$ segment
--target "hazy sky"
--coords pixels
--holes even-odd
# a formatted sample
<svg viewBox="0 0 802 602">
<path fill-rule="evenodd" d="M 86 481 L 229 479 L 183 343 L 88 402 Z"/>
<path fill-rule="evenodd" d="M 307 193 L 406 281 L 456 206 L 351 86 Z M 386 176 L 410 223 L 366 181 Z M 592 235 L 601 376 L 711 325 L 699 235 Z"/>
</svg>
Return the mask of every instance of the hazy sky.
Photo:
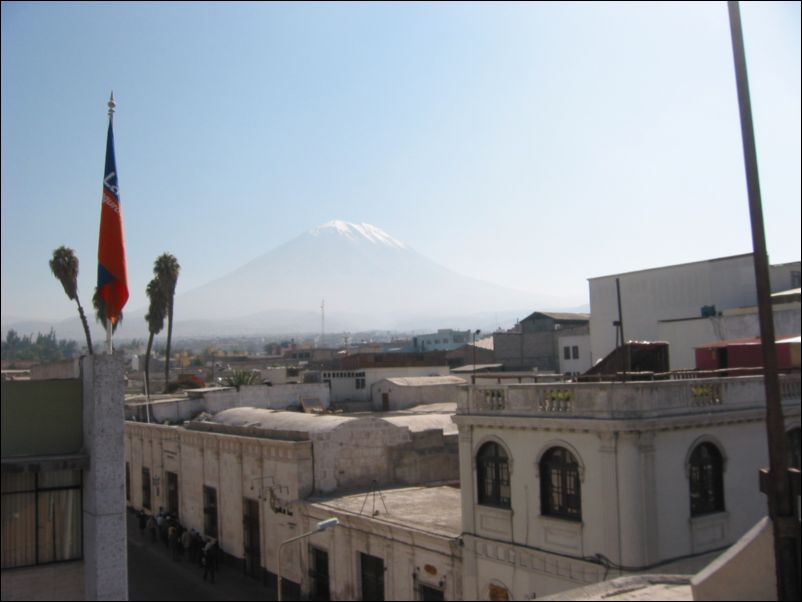
<svg viewBox="0 0 802 602">
<path fill-rule="evenodd" d="M 567 305 L 586 303 L 589 277 L 752 251 L 731 46 L 726 3 L 608 4 L 480 4 L 34 3 L 2 2 L 2 315 L 60 319 L 76 313 L 47 266 L 53 250 L 63 244 L 75 249 L 81 262 L 80 295 L 89 306 L 97 269 L 97 245 L 109 91 L 118 103 L 114 126 L 131 295 L 127 310 L 143 307 L 154 258 L 166 250 L 182 265 L 178 293 L 216 278 L 305 231 L 333 219 L 372 223 L 448 268 L 501 284 L 564 297 Z M 774 264 L 800 258 L 800 4 L 759 2 L 742 7 L 770 259 Z"/>
</svg>

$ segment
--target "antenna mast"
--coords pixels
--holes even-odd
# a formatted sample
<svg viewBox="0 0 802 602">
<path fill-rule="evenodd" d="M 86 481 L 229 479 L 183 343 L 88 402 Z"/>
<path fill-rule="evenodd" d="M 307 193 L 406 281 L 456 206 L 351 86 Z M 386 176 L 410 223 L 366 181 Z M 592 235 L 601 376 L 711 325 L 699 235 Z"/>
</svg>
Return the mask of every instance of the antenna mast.
<svg viewBox="0 0 802 602">
<path fill-rule="evenodd" d="M 321 335 L 320 346 L 324 348 L 325 326 L 325 298 L 321 302 Z"/>
</svg>

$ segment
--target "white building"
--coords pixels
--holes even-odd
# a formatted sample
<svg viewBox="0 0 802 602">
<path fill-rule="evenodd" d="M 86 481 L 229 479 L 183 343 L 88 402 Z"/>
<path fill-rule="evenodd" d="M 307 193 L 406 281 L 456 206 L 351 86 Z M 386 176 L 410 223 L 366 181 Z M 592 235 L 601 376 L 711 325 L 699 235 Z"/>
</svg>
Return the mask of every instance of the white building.
<svg viewBox="0 0 802 602">
<path fill-rule="evenodd" d="M 759 324 L 758 307 L 752 307 L 724 310 L 713 316 L 658 321 L 657 340 L 667 341 L 669 345 L 670 364 L 673 369 L 691 369 L 695 367 L 695 359 L 694 348 L 718 341 L 759 336 L 760 331 Z M 800 309 L 799 295 L 785 302 L 775 301 L 773 305 L 775 332 L 779 338 L 800 333 L 801 324 Z"/>
<path fill-rule="evenodd" d="M 573 376 L 582 374 L 591 368 L 591 340 L 588 326 L 579 328 L 566 330 L 559 333 L 557 339 L 557 345 L 559 352 L 559 372 L 562 374 L 569 374 Z"/>
<path fill-rule="evenodd" d="M 332 403 L 349 402 L 370 402 L 373 385 L 380 381 L 390 378 L 408 378 L 450 375 L 448 366 L 442 366 L 412 366 L 379 368 L 371 367 L 340 370 L 324 370 L 321 374 L 324 383 L 328 383 L 331 391 L 330 397 Z"/>
<path fill-rule="evenodd" d="M 693 346 L 720 339 L 718 337 L 704 341 L 681 338 L 698 331 L 695 323 L 688 328 L 664 326 L 671 321 L 714 316 L 723 311 L 756 306 L 756 289 L 752 254 L 741 255 L 599 277 L 589 279 L 591 312 L 590 325 L 592 363 L 603 358 L 616 347 L 616 327 L 613 323 L 619 319 L 616 279 L 620 289 L 624 336 L 626 340 L 653 341 L 676 334 L 677 338 L 670 340 L 671 369 L 692 368 L 684 358 L 692 352 Z M 770 271 L 772 292 L 799 287 L 800 261 L 771 266 Z M 754 331 L 738 336 L 757 336 L 760 332 Z M 778 334 L 798 334 L 798 331 Z M 715 323 L 710 327 L 715 333 Z"/>
<path fill-rule="evenodd" d="M 374 410 L 379 411 L 401 410 L 424 404 L 435 404 L 455 402 L 459 391 L 458 387 L 467 383 L 466 379 L 456 376 L 431 376 L 427 377 L 399 377 L 382 379 L 371 387 L 372 406 Z"/>
<path fill-rule="evenodd" d="M 238 390 L 233 387 L 214 387 L 186 390 L 181 393 L 151 396 L 149 403 L 143 395 L 127 396 L 126 401 L 126 418 L 142 421 L 150 421 L 162 424 L 167 423 L 178 424 L 191 419 L 203 412 L 214 414 L 234 407 L 251 407 L 277 410 L 290 408 L 313 407 L 324 409 L 330 406 L 330 391 L 328 385 L 321 383 L 301 383 L 303 384 L 255 385 L 241 385 Z"/>
<path fill-rule="evenodd" d="M 578 384 L 574 383 L 465 387 L 454 419 L 459 427 L 460 467 L 462 492 L 464 599 L 531 599 L 630 573 L 694 573 L 751 528 L 767 512 L 766 499 L 758 490 L 758 470 L 768 465 L 765 426 L 765 400 L 762 376 L 678 381 Z M 798 374 L 780 377 L 787 430 L 799 441 L 800 411 L 800 378 Z"/>
<path fill-rule="evenodd" d="M 311 539 L 308 554 L 305 547 L 298 546 L 283 557 L 284 566 L 296 565 L 304 582 L 303 591 L 311 594 L 310 599 L 355 600 L 462 600 L 461 523 L 459 509 L 460 491 L 457 487 L 438 486 L 389 489 L 307 500 L 303 511 L 312 527 L 318 521 L 333 517 L 340 521 L 340 527 Z"/>
<path fill-rule="evenodd" d="M 456 537 L 460 534 L 452 516 L 445 530 L 426 532 L 427 523 L 415 522 L 411 506 L 390 500 L 417 499 L 419 508 L 432 508 L 430 494 L 440 499 L 451 494 L 447 508 L 455 508 L 458 489 L 439 494 L 426 491 L 399 497 L 389 491 L 379 494 L 379 488 L 457 481 L 459 472 L 456 428 L 449 413 L 398 412 L 388 415 L 320 415 L 252 408 L 233 408 L 217 413 L 211 421 L 190 422 L 185 427 L 127 422 L 125 426 L 125 460 L 131 486 L 129 504 L 155 514 L 161 507 L 177 516 L 182 524 L 218 541 L 223 553 L 241 560 L 246 573 L 269 584 L 275 593 L 280 543 L 314 527 L 316 521 L 335 515 L 341 518 L 343 525 L 286 550 L 280 570 L 288 596 L 317 591 L 323 574 L 330 575 L 331 599 L 352 599 L 364 582 L 364 569 L 387 568 L 387 581 L 381 583 L 388 596 L 403 596 L 421 586 L 448 592 L 449 598 L 461 589 Z M 393 514 L 361 514 L 354 507 L 372 491 L 384 499 Z M 423 571 L 417 583 L 412 576 L 416 567 Z"/>
<path fill-rule="evenodd" d="M 430 351 L 439 350 L 450 351 L 463 346 L 471 342 L 472 338 L 472 334 L 470 330 L 462 331 L 457 331 L 450 329 L 438 329 L 436 333 L 429 334 L 417 335 L 412 338 L 412 345 L 415 351 Z"/>
</svg>

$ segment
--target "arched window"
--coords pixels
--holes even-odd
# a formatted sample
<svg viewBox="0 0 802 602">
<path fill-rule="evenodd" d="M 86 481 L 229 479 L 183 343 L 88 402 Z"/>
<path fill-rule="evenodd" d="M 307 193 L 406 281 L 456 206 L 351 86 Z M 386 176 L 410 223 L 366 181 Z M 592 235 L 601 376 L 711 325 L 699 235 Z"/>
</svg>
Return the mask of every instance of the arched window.
<svg viewBox="0 0 802 602">
<path fill-rule="evenodd" d="M 501 446 L 493 442 L 483 444 L 477 455 L 477 472 L 478 504 L 510 508 L 510 485 L 508 459 L 507 455 Z"/>
<path fill-rule="evenodd" d="M 540 460 L 541 510 L 542 515 L 581 521 L 581 498 L 579 465 L 573 454 L 563 447 L 555 447 L 548 450 Z"/>
<path fill-rule="evenodd" d="M 723 461 L 722 454 L 716 446 L 708 442 L 703 442 L 695 447 L 689 459 L 689 476 L 691 516 L 696 516 L 724 511 L 723 478 Z"/>
</svg>

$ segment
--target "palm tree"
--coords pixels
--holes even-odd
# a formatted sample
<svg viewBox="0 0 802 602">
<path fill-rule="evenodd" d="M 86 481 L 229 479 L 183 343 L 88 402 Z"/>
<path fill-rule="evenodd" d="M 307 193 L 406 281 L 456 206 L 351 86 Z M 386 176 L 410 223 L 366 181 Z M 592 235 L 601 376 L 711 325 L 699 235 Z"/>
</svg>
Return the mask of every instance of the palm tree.
<svg viewBox="0 0 802 602">
<path fill-rule="evenodd" d="M 180 267 L 175 257 L 168 253 L 164 253 L 157 258 L 154 264 L 154 273 L 161 286 L 163 295 L 166 302 L 168 324 L 166 354 L 165 371 L 165 391 L 166 393 L 169 385 L 169 375 L 170 355 L 173 323 L 174 303 L 174 298 Z"/>
<path fill-rule="evenodd" d="M 259 383 L 259 374 L 256 372 L 244 370 L 235 370 L 233 373 L 225 377 L 223 382 L 226 386 L 235 387 L 238 392 L 242 385 L 251 385 Z"/>
<path fill-rule="evenodd" d="M 72 249 L 62 246 L 53 251 L 53 256 L 49 263 L 51 271 L 54 275 L 61 283 L 65 292 L 70 300 L 75 300 L 77 304 L 80 318 L 82 323 L 86 338 L 89 355 L 93 355 L 93 348 L 88 323 L 83 309 L 78 297 L 78 287 L 77 280 L 79 268 L 79 262 Z"/>
<path fill-rule="evenodd" d="M 144 319 L 148 322 L 149 336 L 147 346 L 145 362 L 145 377 L 146 391 L 149 395 L 150 390 L 149 379 L 149 366 L 150 358 L 154 336 L 160 332 L 164 326 L 165 316 L 167 309 L 167 302 L 163 295 L 162 287 L 157 276 L 147 286 L 146 292 L 150 300 L 149 310 Z"/>
</svg>

